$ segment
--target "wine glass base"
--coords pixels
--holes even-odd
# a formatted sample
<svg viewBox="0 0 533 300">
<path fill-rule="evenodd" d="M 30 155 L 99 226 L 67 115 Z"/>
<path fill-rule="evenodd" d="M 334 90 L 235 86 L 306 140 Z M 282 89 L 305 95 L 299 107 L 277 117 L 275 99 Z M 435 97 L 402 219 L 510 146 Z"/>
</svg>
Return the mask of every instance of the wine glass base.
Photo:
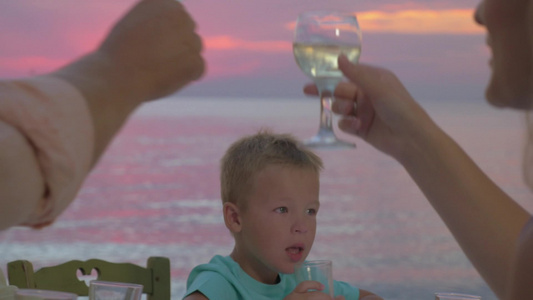
<svg viewBox="0 0 533 300">
<path fill-rule="evenodd" d="M 326 135 L 328 136 L 320 135 L 316 135 L 309 139 L 304 141 L 304 145 L 310 148 L 331 149 L 352 149 L 356 147 L 355 143 L 344 141 L 339 139 L 334 135 Z"/>
</svg>

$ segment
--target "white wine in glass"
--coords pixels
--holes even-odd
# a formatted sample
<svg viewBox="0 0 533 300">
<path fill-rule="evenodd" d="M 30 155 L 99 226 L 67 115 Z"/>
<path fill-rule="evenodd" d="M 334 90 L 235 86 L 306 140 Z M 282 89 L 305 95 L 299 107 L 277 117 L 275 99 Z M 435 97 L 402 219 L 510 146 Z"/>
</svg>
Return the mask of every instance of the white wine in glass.
<svg viewBox="0 0 533 300">
<path fill-rule="evenodd" d="M 320 124 L 318 133 L 304 143 L 310 147 L 333 148 L 354 148 L 354 144 L 338 139 L 333 131 L 331 105 L 333 101 L 333 92 L 336 86 L 343 78 L 343 74 L 338 68 L 337 60 L 340 54 L 346 55 L 348 59 L 354 63 L 358 62 L 361 51 L 362 34 L 355 15 L 347 13 L 319 11 L 317 12 L 305 12 L 299 15 L 296 25 L 293 46 L 293 50 L 296 61 L 301 70 L 314 81 L 318 88 L 321 101 Z"/>
</svg>

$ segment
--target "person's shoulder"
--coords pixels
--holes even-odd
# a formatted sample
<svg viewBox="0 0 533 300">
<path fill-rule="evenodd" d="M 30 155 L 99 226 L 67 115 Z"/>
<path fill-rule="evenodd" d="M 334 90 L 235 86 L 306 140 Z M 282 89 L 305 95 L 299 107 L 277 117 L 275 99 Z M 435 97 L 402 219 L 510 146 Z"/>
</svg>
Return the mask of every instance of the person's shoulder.
<svg viewBox="0 0 533 300">
<path fill-rule="evenodd" d="M 208 263 L 197 265 L 191 272 L 189 276 L 189 281 L 192 280 L 201 275 L 201 277 L 222 278 L 230 279 L 234 277 L 235 269 L 236 265 L 238 268 L 238 265 L 228 256 L 215 255 Z"/>
<path fill-rule="evenodd" d="M 229 256 L 216 255 L 211 258 L 210 263 L 221 264 L 228 264 L 229 261 L 233 261 L 230 256 Z"/>
<path fill-rule="evenodd" d="M 360 295 L 360 289 L 348 283 L 347 282 L 334 280 L 334 290 L 336 295 L 342 295 L 347 299 L 359 299 Z"/>
<path fill-rule="evenodd" d="M 227 271 L 228 270 L 230 271 L 239 266 L 230 256 L 214 255 L 207 264 L 198 265 L 204 268 L 216 270 L 223 270 Z"/>
<path fill-rule="evenodd" d="M 186 296 L 188 297 L 197 291 L 209 299 L 238 299 L 232 283 L 237 280 L 235 275 L 231 270 L 228 264 L 227 258 L 222 256 L 217 255 L 210 260 L 209 263 L 198 265 L 192 270 L 187 281 L 187 289 Z"/>
</svg>

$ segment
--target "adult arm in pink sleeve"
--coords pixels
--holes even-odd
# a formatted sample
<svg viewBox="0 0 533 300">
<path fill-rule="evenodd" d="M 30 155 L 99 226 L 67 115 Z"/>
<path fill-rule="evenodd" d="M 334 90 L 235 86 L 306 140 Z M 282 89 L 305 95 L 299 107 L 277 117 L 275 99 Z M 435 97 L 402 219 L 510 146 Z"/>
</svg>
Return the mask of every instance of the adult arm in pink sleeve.
<svg viewBox="0 0 533 300">
<path fill-rule="evenodd" d="M 23 135 L 12 126 L 2 121 L 0 121 L 0 162 L 0 229 L 4 229 L 10 226 L 24 222 L 32 212 L 37 205 L 43 194 L 45 189 L 44 180 L 40 172 L 39 166 L 32 147 Z"/>
<path fill-rule="evenodd" d="M 32 135 L 34 128 L 24 128 L 25 122 L 3 120 L 9 113 L 0 114 L 0 193 L 0 230 L 16 225 L 43 226 L 52 222 L 68 205 L 74 198 L 90 168 L 96 163 L 112 139 L 133 111 L 144 102 L 160 98 L 176 91 L 203 74 L 204 62 L 201 55 L 202 45 L 200 37 L 195 33 L 195 23 L 180 3 L 173 0 L 144 0 L 139 2 L 122 18 L 118 21 L 98 48 L 77 60 L 47 75 L 32 79 L 2 82 L 7 86 L 8 92 L 17 94 L 16 89 L 22 87 L 23 99 L 36 99 L 45 107 L 54 107 L 62 117 L 46 116 L 46 108 L 41 111 L 29 110 L 30 115 L 35 115 L 39 122 L 50 120 L 58 124 L 83 125 L 84 114 L 88 117 L 90 128 L 84 138 L 91 148 L 88 153 L 72 157 L 82 161 L 87 160 L 88 164 L 61 159 L 60 152 L 66 149 L 75 152 L 76 146 L 68 139 L 80 137 L 70 132 L 57 135 L 52 131 L 49 137 L 41 127 L 41 134 Z M 81 121 L 70 119 L 63 106 L 72 106 L 80 115 Z M 77 166 L 76 178 L 68 181 L 69 166 Z M 61 144 L 46 143 L 50 137 Z M 83 99 L 83 103 L 72 104 L 77 99 Z M 4 111 L 19 111 L 12 107 Z M 54 81 L 51 85 L 43 81 Z M 48 104 L 46 99 L 55 100 Z M 0 98 L 4 97 L 0 89 Z M 37 135 L 39 142 L 34 140 Z"/>
</svg>

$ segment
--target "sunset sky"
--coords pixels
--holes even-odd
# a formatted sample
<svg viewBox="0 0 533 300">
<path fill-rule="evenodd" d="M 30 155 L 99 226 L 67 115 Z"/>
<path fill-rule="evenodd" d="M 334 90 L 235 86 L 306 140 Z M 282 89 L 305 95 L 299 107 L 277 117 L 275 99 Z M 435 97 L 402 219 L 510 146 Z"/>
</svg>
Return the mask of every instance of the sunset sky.
<svg viewBox="0 0 533 300">
<path fill-rule="evenodd" d="M 204 78 L 179 93 L 186 96 L 270 97 L 302 97 L 301 88 L 308 80 L 296 66 L 292 52 L 292 29 L 298 13 L 305 10 L 338 10 L 356 12 L 363 32 L 363 47 L 360 61 L 389 68 L 397 74 L 416 97 L 432 100 L 479 100 L 483 98 L 483 90 L 489 75 L 488 61 L 490 54 L 485 44 L 485 31 L 473 22 L 473 11 L 478 2 L 473 0 L 423 0 L 409 1 L 385 0 L 185 0 L 184 4 L 197 22 L 199 34 L 203 37 L 208 70 Z M 96 47 L 110 27 L 136 1 L 132 0 L 18 0 L 0 2 L 0 78 L 18 77 L 50 71 Z"/>
</svg>

